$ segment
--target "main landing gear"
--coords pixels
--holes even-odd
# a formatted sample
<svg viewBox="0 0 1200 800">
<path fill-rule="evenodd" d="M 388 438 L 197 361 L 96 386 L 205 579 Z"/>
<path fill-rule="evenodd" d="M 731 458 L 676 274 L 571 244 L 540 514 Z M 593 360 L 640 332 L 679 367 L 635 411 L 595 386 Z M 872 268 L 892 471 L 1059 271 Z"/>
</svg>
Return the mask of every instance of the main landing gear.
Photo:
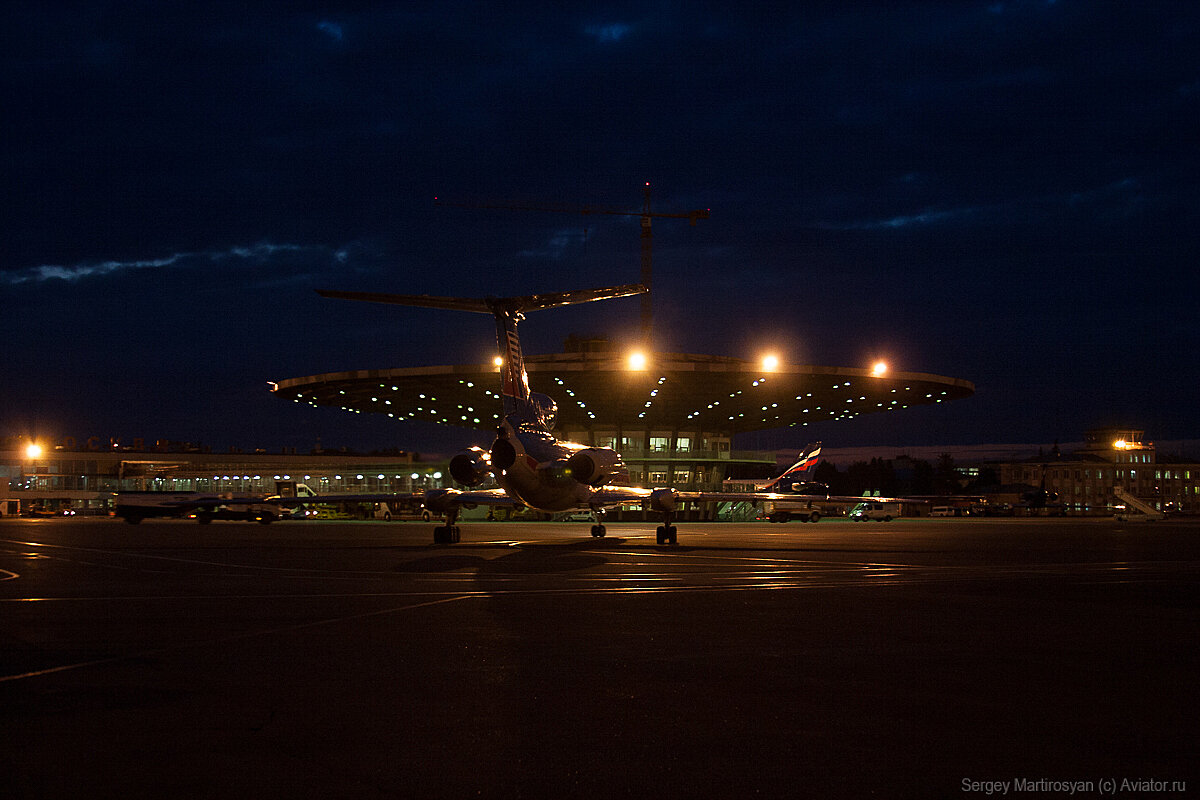
<svg viewBox="0 0 1200 800">
<path fill-rule="evenodd" d="M 460 542 L 460 528 L 455 524 L 458 514 L 458 508 L 451 508 L 446 515 L 446 524 L 442 526 L 438 526 L 434 528 L 434 544 L 454 544 Z"/>
<path fill-rule="evenodd" d="M 671 524 L 671 513 L 668 511 L 663 511 L 663 525 L 656 528 L 656 540 L 658 545 L 668 544 L 673 545 L 677 545 L 677 527 Z"/>
<path fill-rule="evenodd" d="M 606 534 L 606 530 L 603 521 L 605 510 L 602 508 L 591 508 L 595 523 L 591 528 L 591 536 L 595 538 L 603 538 Z"/>
</svg>

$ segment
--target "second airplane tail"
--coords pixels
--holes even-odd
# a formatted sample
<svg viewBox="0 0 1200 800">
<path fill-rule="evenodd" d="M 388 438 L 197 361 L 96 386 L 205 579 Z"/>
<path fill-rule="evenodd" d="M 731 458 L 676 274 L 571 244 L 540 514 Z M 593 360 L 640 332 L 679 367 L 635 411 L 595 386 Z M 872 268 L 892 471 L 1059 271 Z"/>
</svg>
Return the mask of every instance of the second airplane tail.
<svg viewBox="0 0 1200 800">
<path fill-rule="evenodd" d="M 818 462 L 821 450 L 821 441 L 808 444 L 800 453 L 796 462 L 772 481 L 761 488 L 769 491 L 790 490 L 791 484 L 803 481 Z"/>
</svg>

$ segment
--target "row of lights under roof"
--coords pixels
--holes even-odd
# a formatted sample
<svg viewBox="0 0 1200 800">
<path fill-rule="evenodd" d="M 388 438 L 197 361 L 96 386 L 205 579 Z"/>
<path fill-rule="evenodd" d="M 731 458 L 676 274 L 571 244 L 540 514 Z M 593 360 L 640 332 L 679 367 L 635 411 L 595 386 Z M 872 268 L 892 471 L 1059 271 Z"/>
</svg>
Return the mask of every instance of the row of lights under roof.
<svg viewBox="0 0 1200 800">
<path fill-rule="evenodd" d="M 262 480 L 261 475 L 256 475 L 252 477 L 248 475 L 239 476 L 235 475 L 231 476 L 227 475 L 221 476 L 215 475 L 211 478 L 218 481 L 241 480 Z M 273 480 L 291 480 L 291 475 L 275 475 Z M 355 479 L 360 480 L 364 479 L 364 474 L 357 474 Z M 342 480 L 342 475 L 335 475 L 333 480 Z M 415 480 L 419 477 L 418 473 L 414 473 L 410 476 Z M 383 474 L 378 474 L 376 478 L 383 479 L 387 477 Z M 441 478 L 441 473 L 434 473 L 434 478 Z M 305 474 L 304 480 L 311 480 L 311 476 Z M 403 475 L 394 475 L 395 479 L 402 479 Z"/>
<path fill-rule="evenodd" d="M 638 418 L 643 420 L 653 404 L 654 398 L 658 395 L 659 389 L 667 380 L 666 376 L 660 376 L 655 387 L 649 392 L 649 399 L 645 402 L 643 411 L 639 413 Z"/>
<path fill-rule="evenodd" d="M 459 404 L 457 409 L 468 413 L 459 415 L 459 421 L 475 424 L 482 424 L 480 418 L 472 416 L 475 412 L 474 407 Z M 426 410 L 423 406 L 418 406 L 413 414 L 408 416 L 391 412 L 387 413 L 387 417 L 401 421 L 418 420 L 418 414 L 423 414 Z M 436 418 L 429 421 L 445 424 L 452 424 L 448 416 L 437 420 L 438 413 L 435 408 L 431 408 L 427 411 Z M 387 406 L 393 405 L 391 401 L 374 396 L 370 398 L 373 403 L 382 403 Z M 438 398 L 420 393 L 418 399 L 436 403 Z M 346 406 L 340 406 L 341 410 L 361 414 L 363 410 Z M 459 383 L 473 389 L 474 383 L 460 379 Z M 300 402 L 305 399 L 303 393 L 297 393 L 294 402 Z M 489 397 L 498 397 L 489 390 L 485 390 L 484 394 Z M 314 398 L 308 404 L 314 407 L 320 407 Z M 391 391 L 400 391 L 398 386 L 390 386 Z M 379 384 L 379 388 L 384 389 L 389 388 L 387 384 Z M 346 396 L 345 390 L 339 390 L 338 395 Z"/>
<path fill-rule="evenodd" d="M 277 474 L 272 478 L 275 480 L 291 480 L 291 476 L 287 474 L 281 475 Z M 213 476 L 213 480 L 231 480 L 230 476 Z M 413 479 L 417 479 L 422 476 L 418 473 L 413 473 L 409 476 Z M 441 477 L 441 472 L 435 472 L 431 474 L 435 479 Z M 386 475 L 381 473 L 376 475 L 376 479 L 386 479 Z M 332 480 L 342 480 L 343 476 L 339 474 L 333 476 Z M 304 475 L 302 480 L 307 481 L 312 480 L 312 475 Z M 364 479 L 364 474 L 356 474 L 355 479 L 360 480 Z M 403 479 L 405 476 L 396 473 L 394 479 Z M 261 477 L 257 475 L 253 479 L 258 481 Z M 243 479 L 250 479 L 249 476 L 243 476 Z M 231 479 L 238 479 L 236 475 Z"/>
<path fill-rule="evenodd" d="M 752 381 L 751 387 L 757 387 L 767 380 L 764 376 Z M 743 394 L 743 390 L 738 390 L 728 395 L 728 399 L 734 399 Z M 711 410 L 720 405 L 721 400 L 717 400 L 707 405 L 707 410 Z M 702 411 L 694 411 L 686 417 L 690 420 L 700 415 Z M 733 421 L 735 417 L 730 415 L 727 419 Z M 745 414 L 739 414 L 737 418 L 743 418 Z"/>
<path fill-rule="evenodd" d="M 595 414 L 588 408 L 584 402 L 576 397 L 574 391 L 566 387 L 565 380 L 556 376 L 555 380 L 591 419 L 596 419 Z M 649 409 L 658 393 L 658 386 L 662 386 L 666 381 L 666 376 L 661 376 L 658 381 L 656 386 L 650 393 L 650 397 L 643 408 Z M 460 415 L 460 421 L 481 424 L 481 420 L 477 417 L 469 417 L 465 415 Z M 892 401 L 891 405 L 886 407 L 881 403 L 877 403 L 876 407 L 891 411 L 898 405 L 898 401 Z M 872 374 L 880 375 L 886 372 L 886 365 L 879 363 Z M 751 387 L 757 387 L 766 382 L 766 377 L 760 377 L 751 383 Z M 830 388 L 837 389 L 851 387 L 851 382 L 847 381 L 840 384 L 836 384 Z M 402 421 L 406 420 L 406 416 L 388 412 L 387 416 Z M 471 388 L 475 388 L 473 382 L 459 379 L 459 384 Z M 838 416 L 834 410 L 828 413 L 837 420 L 847 418 L 845 414 Z M 695 411 L 687 416 L 688 421 L 702 414 L 702 411 Z M 742 394 L 742 389 L 730 394 L 728 398 L 733 399 Z M 361 409 L 352 409 L 342 405 L 342 410 L 351 411 L 355 413 L 361 413 Z M 706 407 L 710 410 L 720 405 L 720 401 L 715 401 Z M 491 397 L 499 397 L 490 390 L 485 390 L 484 395 Z M 428 398 L 423 394 L 418 394 L 419 399 L 428 399 L 435 403 L 437 398 Z M 812 397 L 812 393 L 807 393 L 804 397 L 797 395 L 795 399 L 799 400 Z M 298 393 L 294 401 L 299 403 L 303 398 L 303 394 Z M 443 424 L 451 424 L 448 418 L 444 418 L 439 421 Z M 465 410 L 473 414 L 475 408 L 467 406 Z M 933 393 L 927 393 L 925 399 L 934 399 Z M 639 418 L 645 418 L 647 411 L 639 412 Z M 436 417 L 436 409 L 432 408 L 428 411 Z M 391 391 L 399 391 L 399 387 L 391 386 Z M 736 416 L 730 415 L 726 420 L 733 421 Z M 859 401 L 866 401 L 866 396 L 859 396 Z M 425 409 L 418 406 L 417 411 L 423 413 Z M 372 402 L 379 402 L 378 397 L 372 397 Z M 940 396 L 945 397 L 949 393 L 942 391 Z M 742 413 L 735 418 L 744 418 L 746 414 Z M 781 415 L 775 415 L 772 419 L 779 420 Z M 379 384 L 380 388 L 387 388 L 387 384 Z M 345 395 L 345 390 L 339 390 L 339 395 Z M 391 405 L 391 401 L 384 400 L 385 405 Z M 767 417 L 763 416 L 760 421 L 767 422 Z M 856 412 L 849 417 L 857 416 L 862 412 Z M 317 403 L 310 401 L 310 405 L 317 407 Z M 802 413 L 811 413 L 809 409 L 804 409 Z M 459 404 L 459 410 L 464 410 L 464 405 Z M 904 391 L 911 391 L 911 387 L 905 387 Z M 777 408 L 779 404 L 772 404 L 771 408 Z M 854 399 L 850 398 L 845 402 L 852 403 Z M 766 412 L 769 408 L 765 406 L 761 410 Z M 943 399 L 939 398 L 934 401 L 940 403 Z M 893 388 L 891 393 L 897 393 L 897 389 Z M 768 364 L 764 361 L 764 368 L 768 368 Z M 815 411 L 820 411 L 822 407 L 816 407 Z M 901 405 L 900 408 L 907 408 L 907 405 Z M 798 423 L 792 422 L 790 426 L 794 426 Z M 498 419 L 498 414 L 492 416 Z"/>
<path fill-rule="evenodd" d="M 590 419 L 595 420 L 596 416 L 586 405 L 583 401 L 576 398 L 575 392 L 566 385 L 564 380 L 560 377 L 555 377 L 554 381 L 563 388 L 566 393 L 587 415 Z"/>
<path fill-rule="evenodd" d="M 848 416 L 844 413 L 838 417 L 837 411 L 829 411 L 830 415 L 835 417 L 835 421 L 856 417 L 863 412 L 856 412 Z M 890 411 L 899 405 L 899 401 L 892 401 L 890 406 L 885 407 L 883 403 L 877 403 L 875 407 Z M 830 388 L 837 389 L 851 387 L 851 382 L 847 381 L 840 384 L 835 384 Z M 800 400 L 813 397 L 811 392 L 804 395 L 797 395 L 794 400 Z M 752 386 L 757 387 L 767 379 L 762 377 L 752 382 Z M 695 411 L 687 416 L 688 421 L 700 415 L 701 411 Z M 774 403 L 769 407 L 763 406 L 760 411 L 767 411 L 771 408 L 778 408 L 778 403 Z M 878 364 L 875 374 L 881 374 L 886 371 L 886 364 L 880 369 Z M 719 405 L 721 401 L 715 401 L 706 407 L 710 410 Z M 741 390 L 728 395 L 731 399 L 741 394 Z M 769 418 L 765 416 L 760 418 L 760 422 L 767 422 Z M 745 418 L 745 413 L 737 414 L 737 418 Z M 858 400 L 865 401 L 867 396 L 861 395 Z M 781 415 L 775 415 L 772 419 L 777 420 L 781 419 Z M 933 399 L 933 394 L 927 394 L 926 399 Z M 809 414 L 811 410 L 806 408 L 802 413 Z M 854 398 L 846 399 L 846 403 L 852 403 Z M 815 411 L 822 411 L 821 406 L 816 406 Z M 735 417 L 731 415 L 726 419 L 732 421 Z M 947 396 L 948 392 L 942 391 L 941 396 Z M 904 391 L 911 391 L 911 387 L 905 387 Z M 897 389 L 893 388 L 890 392 L 897 393 Z M 807 427 L 807 422 L 799 423 Z M 793 421 L 790 426 L 799 424 Z M 900 408 L 908 408 L 906 404 Z M 934 401 L 940 403 L 941 399 Z"/>
</svg>

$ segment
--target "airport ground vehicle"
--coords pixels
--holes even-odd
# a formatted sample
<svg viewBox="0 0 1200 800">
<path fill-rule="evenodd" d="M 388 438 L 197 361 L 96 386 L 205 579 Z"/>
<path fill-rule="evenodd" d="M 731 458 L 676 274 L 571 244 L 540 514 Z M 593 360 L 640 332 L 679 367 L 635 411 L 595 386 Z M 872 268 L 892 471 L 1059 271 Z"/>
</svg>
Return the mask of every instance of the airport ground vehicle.
<svg viewBox="0 0 1200 800">
<path fill-rule="evenodd" d="M 771 503 L 764 503 L 764 511 L 768 521 L 778 523 L 785 523 L 793 519 L 803 522 L 817 523 L 824 514 L 822 507 L 816 506 L 811 502 L 792 502 L 783 501 Z"/>
<path fill-rule="evenodd" d="M 215 520 L 225 520 L 254 521 L 263 524 L 268 524 L 284 517 L 288 511 L 278 506 L 251 502 L 229 502 L 214 506 L 199 508 L 186 516 L 196 520 L 201 524 L 208 524 Z M 134 517 L 127 517 L 127 521 L 134 522 Z"/>
<path fill-rule="evenodd" d="M 930 517 L 958 517 L 967 516 L 971 513 L 969 509 L 956 506 L 934 506 L 930 512 Z"/>
<path fill-rule="evenodd" d="M 887 522 L 900 516 L 901 504 L 894 502 L 872 502 L 861 503 L 852 508 L 848 516 L 854 521 L 864 521 L 879 520 Z"/>
<path fill-rule="evenodd" d="M 431 512 L 419 504 L 402 503 L 382 501 L 374 503 L 372 518 L 385 521 L 400 520 L 418 520 L 427 522 L 432 519 Z"/>
</svg>

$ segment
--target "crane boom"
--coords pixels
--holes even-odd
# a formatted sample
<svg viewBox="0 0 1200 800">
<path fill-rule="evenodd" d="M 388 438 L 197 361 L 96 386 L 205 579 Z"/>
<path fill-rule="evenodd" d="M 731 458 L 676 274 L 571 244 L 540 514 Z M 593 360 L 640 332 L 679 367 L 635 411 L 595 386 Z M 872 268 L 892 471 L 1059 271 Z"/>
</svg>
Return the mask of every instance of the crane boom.
<svg viewBox="0 0 1200 800">
<path fill-rule="evenodd" d="M 557 204 L 482 202 L 477 203 L 461 202 L 448 202 L 435 198 L 435 205 L 456 208 L 527 211 L 584 215 L 633 216 L 641 218 L 641 282 L 649 291 L 652 287 L 652 218 L 687 219 L 690 225 L 695 225 L 698 219 L 709 219 L 710 209 L 700 209 L 683 212 L 651 212 L 650 193 L 650 183 L 646 182 L 643 187 L 644 201 L 643 210 L 636 211 L 588 205 L 576 206 Z M 641 298 L 641 323 L 643 344 L 651 346 L 653 335 L 652 293 L 648 291 Z"/>
</svg>

